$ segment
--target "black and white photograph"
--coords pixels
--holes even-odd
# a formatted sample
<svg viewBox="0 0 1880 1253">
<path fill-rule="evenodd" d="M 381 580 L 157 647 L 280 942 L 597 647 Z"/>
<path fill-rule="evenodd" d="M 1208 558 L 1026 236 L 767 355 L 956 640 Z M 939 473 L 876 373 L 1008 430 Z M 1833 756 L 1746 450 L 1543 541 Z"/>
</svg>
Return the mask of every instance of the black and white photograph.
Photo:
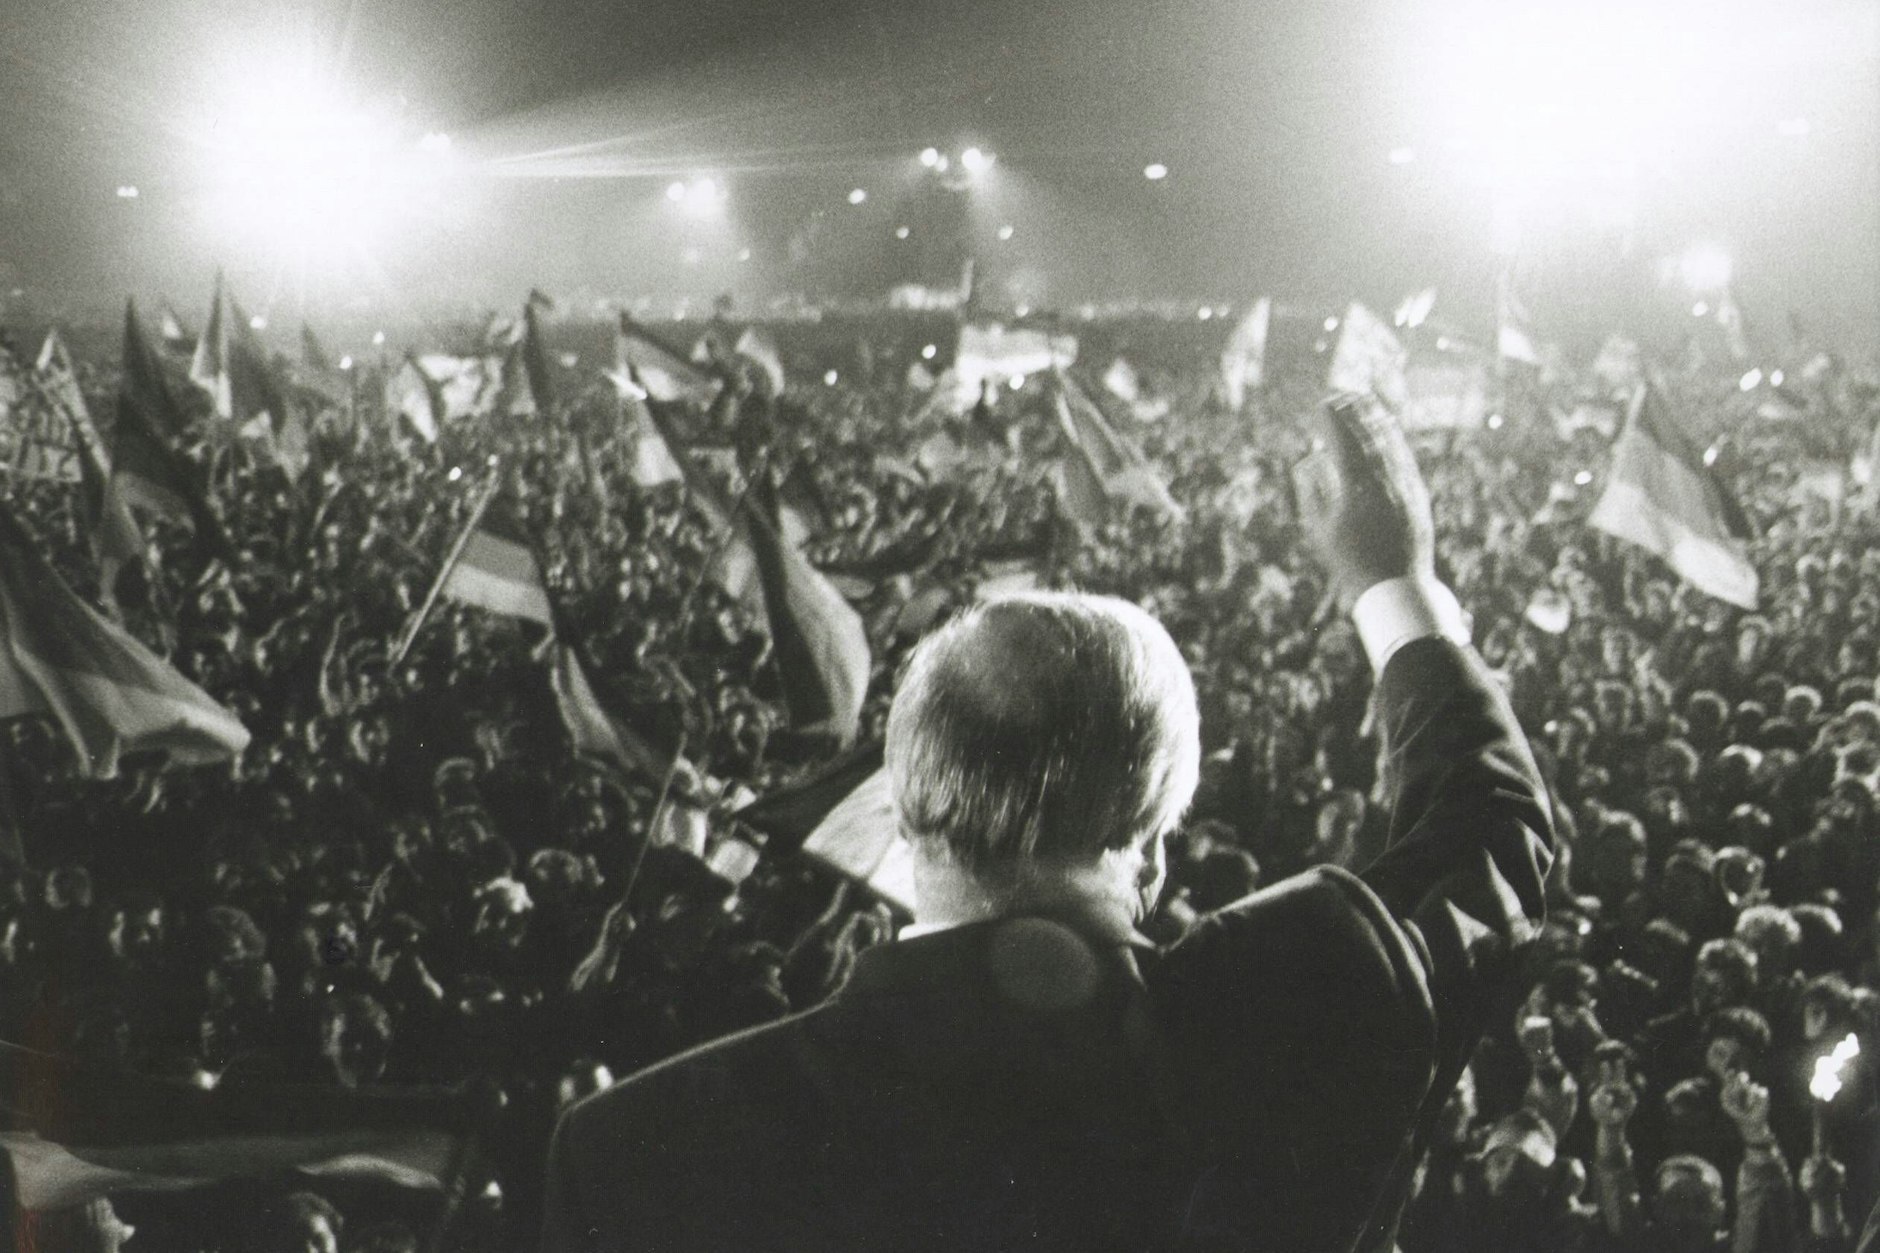
<svg viewBox="0 0 1880 1253">
<path fill-rule="evenodd" d="M 0 1253 L 1880 1253 L 1880 2 L 1757 0 L 0 0 Z"/>
</svg>

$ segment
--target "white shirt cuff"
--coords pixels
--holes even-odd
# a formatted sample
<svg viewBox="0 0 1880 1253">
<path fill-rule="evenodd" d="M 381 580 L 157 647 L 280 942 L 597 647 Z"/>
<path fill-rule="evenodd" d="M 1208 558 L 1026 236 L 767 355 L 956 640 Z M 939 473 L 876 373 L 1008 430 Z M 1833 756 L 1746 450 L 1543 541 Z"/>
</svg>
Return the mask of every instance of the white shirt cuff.
<svg viewBox="0 0 1880 1253">
<path fill-rule="evenodd" d="M 1375 675 L 1380 675 L 1397 650 L 1413 640 L 1437 635 L 1466 646 L 1470 639 L 1469 624 L 1456 598 L 1446 586 L 1432 578 L 1402 577 L 1377 582 L 1359 596 L 1350 613 Z"/>
</svg>

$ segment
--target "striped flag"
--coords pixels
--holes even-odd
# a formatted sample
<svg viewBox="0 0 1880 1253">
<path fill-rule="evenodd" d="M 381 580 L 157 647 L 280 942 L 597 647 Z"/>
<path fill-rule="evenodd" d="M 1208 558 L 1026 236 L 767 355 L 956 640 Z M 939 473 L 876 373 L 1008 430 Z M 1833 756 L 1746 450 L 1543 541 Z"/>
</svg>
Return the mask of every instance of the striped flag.
<svg viewBox="0 0 1880 1253">
<path fill-rule="evenodd" d="M 788 383 L 778 349 L 768 337 L 754 327 L 747 327 L 740 335 L 733 348 L 736 357 L 754 367 L 758 376 L 768 388 L 766 393 L 760 387 L 760 393 L 773 397 L 783 394 Z"/>
<path fill-rule="evenodd" d="M 846 747 L 859 732 L 859 719 L 872 669 L 872 656 L 862 619 L 830 581 L 781 535 L 775 507 L 762 513 L 747 500 L 742 529 L 756 561 L 774 655 L 793 730 L 826 731 Z"/>
<path fill-rule="evenodd" d="M 1741 508 L 1711 468 L 1709 456 L 1667 410 L 1656 386 L 1641 383 L 1632 398 L 1627 424 L 1615 445 L 1606 488 L 1587 520 L 1591 526 L 1655 553 L 1698 590 L 1746 609 L 1756 609 L 1760 582 L 1744 548 L 1751 531 Z"/>
<path fill-rule="evenodd" d="M 0 718 L 41 712 L 58 724 L 77 751 L 83 771 L 92 778 L 115 778 L 122 754 L 148 750 L 164 752 L 173 762 L 202 765 L 240 755 L 251 737 L 236 717 L 120 628 L 107 621 L 71 591 L 10 512 L 0 506 L 0 627 L 4 628 L 4 651 L 0 653 Z"/>
<path fill-rule="evenodd" d="M 1133 443 L 1114 429 L 1097 406 L 1073 378 L 1060 374 L 1054 401 L 1060 428 L 1074 455 L 1064 459 L 1060 480 L 1068 513 L 1080 522 L 1108 516 L 1112 504 L 1140 506 L 1180 521 L 1187 511 L 1173 498 L 1161 473 Z"/>
<path fill-rule="evenodd" d="M 1258 300 L 1230 335 L 1221 356 L 1221 373 L 1225 395 L 1230 408 L 1237 412 L 1244 407 L 1247 394 L 1261 388 L 1265 375 L 1265 357 L 1271 317 L 1271 300 L 1263 296 Z"/>
<path fill-rule="evenodd" d="M 234 419 L 233 383 L 229 360 L 230 344 L 227 303 L 222 272 L 218 269 L 215 276 L 210 311 L 202 334 L 196 344 L 189 369 L 189 378 L 209 395 L 213 415 L 226 421 Z"/>
<path fill-rule="evenodd" d="M 710 404 L 721 388 L 721 381 L 716 375 L 701 369 L 623 312 L 620 316 L 616 341 L 616 369 L 620 374 L 633 376 L 652 399 L 664 403 Z"/>
<path fill-rule="evenodd" d="M 109 464 L 125 502 L 193 528 L 198 539 L 219 556 L 232 552 L 232 543 L 209 504 L 201 469 L 175 450 L 169 436 L 183 427 L 182 412 L 165 381 L 162 366 L 143 333 L 133 301 L 127 301 L 122 367 L 117 402 L 117 420 L 112 433 Z"/>
<path fill-rule="evenodd" d="M 28 1213 L 69 1208 L 122 1192 L 171 1191 L 291 1169 L 318 1176 L 372 1179 L 410 1187 L 442 1189 L 451 1185 L 469 1138 L 474 1106 L 458 1092 L 225 1083 L 212 1088 L 94 1069 L 0 1042 L 0 1152 L 11 1166 L 15 1205 Z"/>
<path fill-rule="evenodd" d="M 857 881 L 911 915 L 915 903 L 912 848 L 900 837 L 881 744 L 873 743 L 858 748 L 824 768 L 735 812 L 732 817 L 767 836 L 766 851 L 797 851 Z"/>
<path fill-rule="evenodd" d="M 118 483 L 112 476 L 108 453 L 91 419 L 66 350 L 56 330 L 47 333 L 36 367 L 36 377 L 43 394 L 66 416 L 78 441 L 78 468 L 90 544 L 101 571 L 100 588 L 107 601 L 113 598 L 116 576 L 124 564 L 145 558 L 145 541 Z"/>
<path fill-rule="evenodd" d="M 436 443 L 446 405 L 438 385 L 425 371 L 408 351 L 403 362 L 386 382 L 385 406 L 388 411 L 403 418 L 426 443 Z"/>
<path fill-rule="evenodd" d="M 532 547 L 519 525 L 494 510 L 485 510 L 481 517 L 475 517 L 458 553 L 441 584 L 443 596 L 509 616 L 550 624 L 552 616 L 543 576 Z"/>
</svg>

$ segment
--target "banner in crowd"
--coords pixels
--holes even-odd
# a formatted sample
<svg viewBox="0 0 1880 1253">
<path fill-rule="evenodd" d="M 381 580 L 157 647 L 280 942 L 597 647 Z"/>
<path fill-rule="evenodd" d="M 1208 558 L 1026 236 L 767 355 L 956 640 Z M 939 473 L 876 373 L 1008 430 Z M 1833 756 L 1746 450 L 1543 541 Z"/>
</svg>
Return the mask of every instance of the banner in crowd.
<svg viewBox="0 0 1880 1253">
<path fill-rule="evenodd" d="M 208 501 L 205 477 L 199 467 L 178 452 L 171 441 L 185 430 L 185 418 L 164 377 L 163 366 L 146 339 L 133 301 L 127 301 L 122 362 L 117 403 L 117 421 L 111 432 L 110 462 L 114 483 L 128 503 L 193 529 L 199 541 L 217 555 L 232 556 L 233 544 Z"/>
<path fill-rule="evenodd" d="M 4 628 L 4 647 L 0 651 L 0 718 L 43 713 L 56 723 L 77 752 L 82 771 L 91 778 L 115 778 L 123 754 L 156 750 L 180 764 L 208 764 L 239 756 L 251 738 L 236 716 L 73 593 L 10 511 L 0 506 L 0 628 Z"/>
<path fill-rule="evenodd" d="M 1405 430 L 1452 429 L 1479 429 L 1485 421 L 1488 409 L 1489 381 L 1486 367 L 1480 363 L 1450 356 L 1431 360 L 1418 360 L 1408 365 L 1403 372 L 1404 402 L 1398 418 Z"/>
<path fill-rule="evenodd" d="M 1745 549 L 1751 531 L 1741 509 L 1708 464 L 1705 453 L 1668 411 L 1657 387 L 1642 383 L 1633 396 L 1626 426 L 1614 448 L 1606 489 L 1587 520 L 1589 525 L 1655 553 L 1698 590 L 1751 611 L 1758 607 L 1759 579 Z"/>
<path fill-rule="evenodd" d="M 1114 505 L 1143 507 L 1180 521 L 1187 511 L 1174 499 L 1162 474 L 1133 443 L 1116 431 L 1074 379 L 1060 374 L 1054 401 L 1061 432 L 1071 454 L 1061 458 L 1057 471 L 1060 500 L 1073 518 L 1086 525 L 1100 525 L 1110 514 Z"/>
<path fill-rule="evenodd" d="M 1237 412 L 1244 408 L 1247 395 L 1261 387 L 1265 376 L 1265 358 L 1271 318 L 1271 298 L 1261 297 L 1253 306 L 1230 335 L 1221 355 L 1221 375 L 1226 399 L 1230 408 Z"/>
<path fill-rule="evenodd" d="M 409 1187 L 443 1189 L 450 1185 L 471 1129 L 471 1104 L 452 1092 L 227 1083 L 213 1088 L 92 1069 L 60 1058 L 0 1042 L 0 1152 L 11 1169 L 16 1207 L 27 1212 L 66 1209 L 121 1192 L 176 1190 L 288 1170 L 329 1177 L 367 1178 Z"/>
<path fill-rule="evenodd" d="M 1405 378 L 1406 355 L 1403 346 L 1389 326 L 1362 304 L 1353 302 L 1343 318 L 1327 377 L 1327 386 L 1332 390 L 1374 395 L 1397 413 L 1402 413 L 1407 398 Z"/>
<path fill-rule="evenodd" d="M 4 348 L 0 348 L 0 467 L 19 477 L 74 483 L 82 481 L 77 430 L 73 428 L 74 417 L 62 406 L 75 400 L 82 411 L 83 401 L 55 335 L 48 338 L 46 349 L 30 377 Z"/>
<path fill-rule="evenodd" d="M 1030 376 L 1068 367 L 1077 360 L 1078 340 L 1069 334 L 1053 334 L 1039 328 L 1011 328 L 999 323 L 961 325 L 954 366 L 960 395 L 970 398 L 978 395 L 984 382 L 1000 383 L 1015 377 Z"/>
<path fill-rule="evenodd" d="M 732 817 L 767 836 L 766 850 L 777 854 L 801 853 L 857 881 L 911 915 L 914 903 L 911 847 L 899 837 L 881 743 L 861 745 L 821 769 L 736 811 Z"/>
</svg>

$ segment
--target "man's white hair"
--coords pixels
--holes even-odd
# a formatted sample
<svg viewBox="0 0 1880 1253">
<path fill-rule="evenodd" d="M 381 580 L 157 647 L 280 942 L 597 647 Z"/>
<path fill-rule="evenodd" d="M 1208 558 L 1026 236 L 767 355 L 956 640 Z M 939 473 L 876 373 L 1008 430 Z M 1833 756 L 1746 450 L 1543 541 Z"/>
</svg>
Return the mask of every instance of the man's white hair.
<svg viewBox="0 0 1880 1253">
<path fill-rule="evenodd" d="M 901 832 L 928 857 L 939 856 L 981 874 L 1012 874 L 1043 862 L 1081 863 L 1173 828 L 1193 797 L 1200 767 L 1199 721 L 1193 680 L 1179 650 L 1159 622 L 1126 600 L 1067 593 L 1036 593 L 994 600 L 972 608 L 924 640 L 909 658 L 890 714 L 885 753 Z"/>
</svg>

